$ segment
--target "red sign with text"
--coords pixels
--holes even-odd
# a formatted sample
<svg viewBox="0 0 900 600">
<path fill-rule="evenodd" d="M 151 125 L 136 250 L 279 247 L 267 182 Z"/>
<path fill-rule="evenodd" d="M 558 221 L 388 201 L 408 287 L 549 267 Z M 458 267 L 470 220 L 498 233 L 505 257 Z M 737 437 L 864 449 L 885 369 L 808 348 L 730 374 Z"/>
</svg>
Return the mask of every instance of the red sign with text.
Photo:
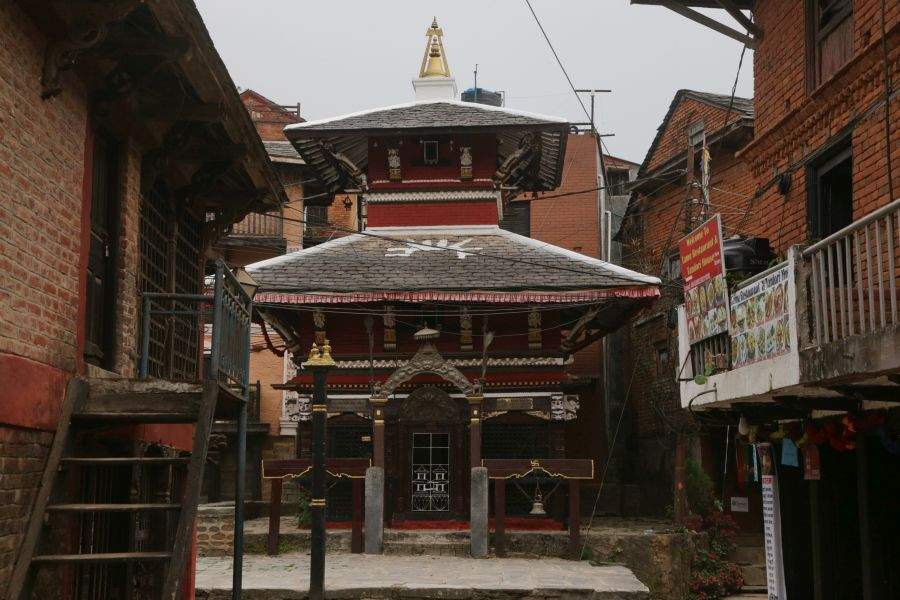
<svg viewBox="0 0 900 600">
<path fill-rule="evenodd" d="M 728 331 L 729 298 L 725 277 L 724 257 L 720 216 L 716 215 L 686 236 L 679 244 L 679 249 L 685 294 L 685 313 L 687 321 L 689 342 L 692 344 L 703 339 Z"/>
<path fill-rule="evenodd" d="M 718 214 L 704 223 L 680 241 L 679 248 L 682 275 L 684 279 L 684 287 L 687 291 L 718 275 L 724 275 L 724 269 L 722 251 L 721 226 L 720 216 Z"/>
</svg>

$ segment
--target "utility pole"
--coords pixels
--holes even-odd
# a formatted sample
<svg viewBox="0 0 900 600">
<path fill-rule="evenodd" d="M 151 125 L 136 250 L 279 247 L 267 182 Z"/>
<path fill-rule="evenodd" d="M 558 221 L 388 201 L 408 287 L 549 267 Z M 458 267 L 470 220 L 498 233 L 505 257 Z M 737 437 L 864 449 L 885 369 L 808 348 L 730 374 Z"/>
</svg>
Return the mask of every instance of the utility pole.
<svg viewBox="0 0 900 600">
<path fill-rule="evenodd" d="M 599 193 L 598 198 L 599 202 L 598 211 L 599 243 L 599 257 L 604 260 L 609 260 L 606 249 L 607 245 L 605 241 L 609 233 L 605 225 L 606 221 L 606 189 L 608 178 L 605 163 L 601 137 L 596 128 L 595 115 L 595 105 L 596 95 L 600 93 L 611 93 L 610 89 L 602 89 L 586 88 L 574 90 L 579 94 L 585 93 L 590 95 L 590 127 L 591 133 L 594 137 L 598 153 L 600 170 Z"/>
<path fill-rule="evenodd" d="M 335 366 L 329 342 L 326 338 L 321 349 L 313 342 L 308 360 L 302 364 L 303 368 L 308 369 L 312 372 L 314 381 L 314 396 L 312 406 L 312 487 L 309 505 L 311 513 L 311 550 L 309 596 L 310 600 L 324 600 L 325 536 L 325 502 L 326 484 L 325 461 L 325 446 L 327 407 L 327 396 L 326 381 L 328 372 Z"/>
</svg>

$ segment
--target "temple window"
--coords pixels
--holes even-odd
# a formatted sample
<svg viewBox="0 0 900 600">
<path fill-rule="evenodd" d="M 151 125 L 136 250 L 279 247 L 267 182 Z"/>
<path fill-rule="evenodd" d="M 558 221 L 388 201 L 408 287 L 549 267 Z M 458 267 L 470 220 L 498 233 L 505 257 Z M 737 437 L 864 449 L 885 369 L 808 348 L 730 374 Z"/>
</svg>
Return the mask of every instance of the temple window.
<svg viewBox="0 0 900 600">
<path fill-rule="evenodd" d="M 439 142 L 434 140 L 423 141 L 423 160 L 426 165 L 434 165 L 438 164 L 439 156 Z"/>
</svg>

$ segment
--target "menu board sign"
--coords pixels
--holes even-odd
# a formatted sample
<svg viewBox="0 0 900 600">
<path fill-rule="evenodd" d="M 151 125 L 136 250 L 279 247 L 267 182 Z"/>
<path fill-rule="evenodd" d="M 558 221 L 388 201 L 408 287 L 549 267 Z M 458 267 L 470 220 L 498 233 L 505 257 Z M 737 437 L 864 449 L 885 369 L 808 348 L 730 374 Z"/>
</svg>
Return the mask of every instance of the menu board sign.
<svg viewBox="0 0 900 600">
<path fill-rule="evenodd" d="M 733 369 L 788 353 L 790 349 L 790 319 L 788 307 L 788 283 L 790 268 L 786 265 L 754 282 L 734 292 L 730 297 L 731 311 L 731 355 Z"/>
<path fill-rule="evenodd" d="M 763 524 L 765 543 L 765 553 L 768 600 L 786 600 L 786 593 L 781 526 L 780 504 L 777 473 L 775 469 L 771 445 L 767 443 L 757 444 L 758 455 L 762 468 L 761 486 L 763 506 Z"/>
<path fill-rule="evenodd" d="M 726 284 L 721 222 L 720 215 L 715 215 L 680 241 L 679 248 L 685 293 L 685 312 L 687 320 L 689 342 L 692 344 L 703 339 L 728 331 L 728 296 Z"/>
</svg>

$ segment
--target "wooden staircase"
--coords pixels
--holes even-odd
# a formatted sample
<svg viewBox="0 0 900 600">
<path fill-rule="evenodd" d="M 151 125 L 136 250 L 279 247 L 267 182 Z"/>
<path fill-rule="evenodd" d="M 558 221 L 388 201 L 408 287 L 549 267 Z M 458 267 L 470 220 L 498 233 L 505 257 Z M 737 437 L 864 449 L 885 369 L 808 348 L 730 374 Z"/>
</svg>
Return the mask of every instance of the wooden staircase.
<svg viewBox="0 0 900 600">
<path fill-rule="evenodd" d="M 94 379 L 89 381 L 76 378 L 70 381 L 35 502 L 8 589 L 8 600 L 25 600 L 31 598 L 36 573 L 42 566 L 67 565 L 77 573 L 87 573 L 88 597 L 175 599 L 179 593 L 192 541 L 193 525 L 201 490 L 203 468 L 206 458 L 210 433 L 217 412 L 240 401 L 216 382 L 184 383 L 159 380 Z M 195 425 L 190 457 L 79 455 L 80 441 L 118 434 L 135 424 L 189 423 Z M 152 489 L 136 490 L 131 482 L 114 502 L 83 502 L 84 485 L 72 484 L 106 469 L 132 469 L 131 473 L 154 473 L 169 485 L 145 486 Z M 101 522 L 118 537 L 114 548 L 103 548 L 104 544 L 85 543 L 86 522 L 91 529 Z M 98 565 L 125 565 L 124 587 L 109 587 L 104 577 L 89 574 Z M 132 590 L 138 568 L 150 586 Z M 62 530 L 80 532 L 77 540 L 56 539 Z M 52 527 L 59 519 L 80 524 L 76 527 Z M 140 519 L 155 519 L 152 526 L 140 530 Z"/>
</svg>

